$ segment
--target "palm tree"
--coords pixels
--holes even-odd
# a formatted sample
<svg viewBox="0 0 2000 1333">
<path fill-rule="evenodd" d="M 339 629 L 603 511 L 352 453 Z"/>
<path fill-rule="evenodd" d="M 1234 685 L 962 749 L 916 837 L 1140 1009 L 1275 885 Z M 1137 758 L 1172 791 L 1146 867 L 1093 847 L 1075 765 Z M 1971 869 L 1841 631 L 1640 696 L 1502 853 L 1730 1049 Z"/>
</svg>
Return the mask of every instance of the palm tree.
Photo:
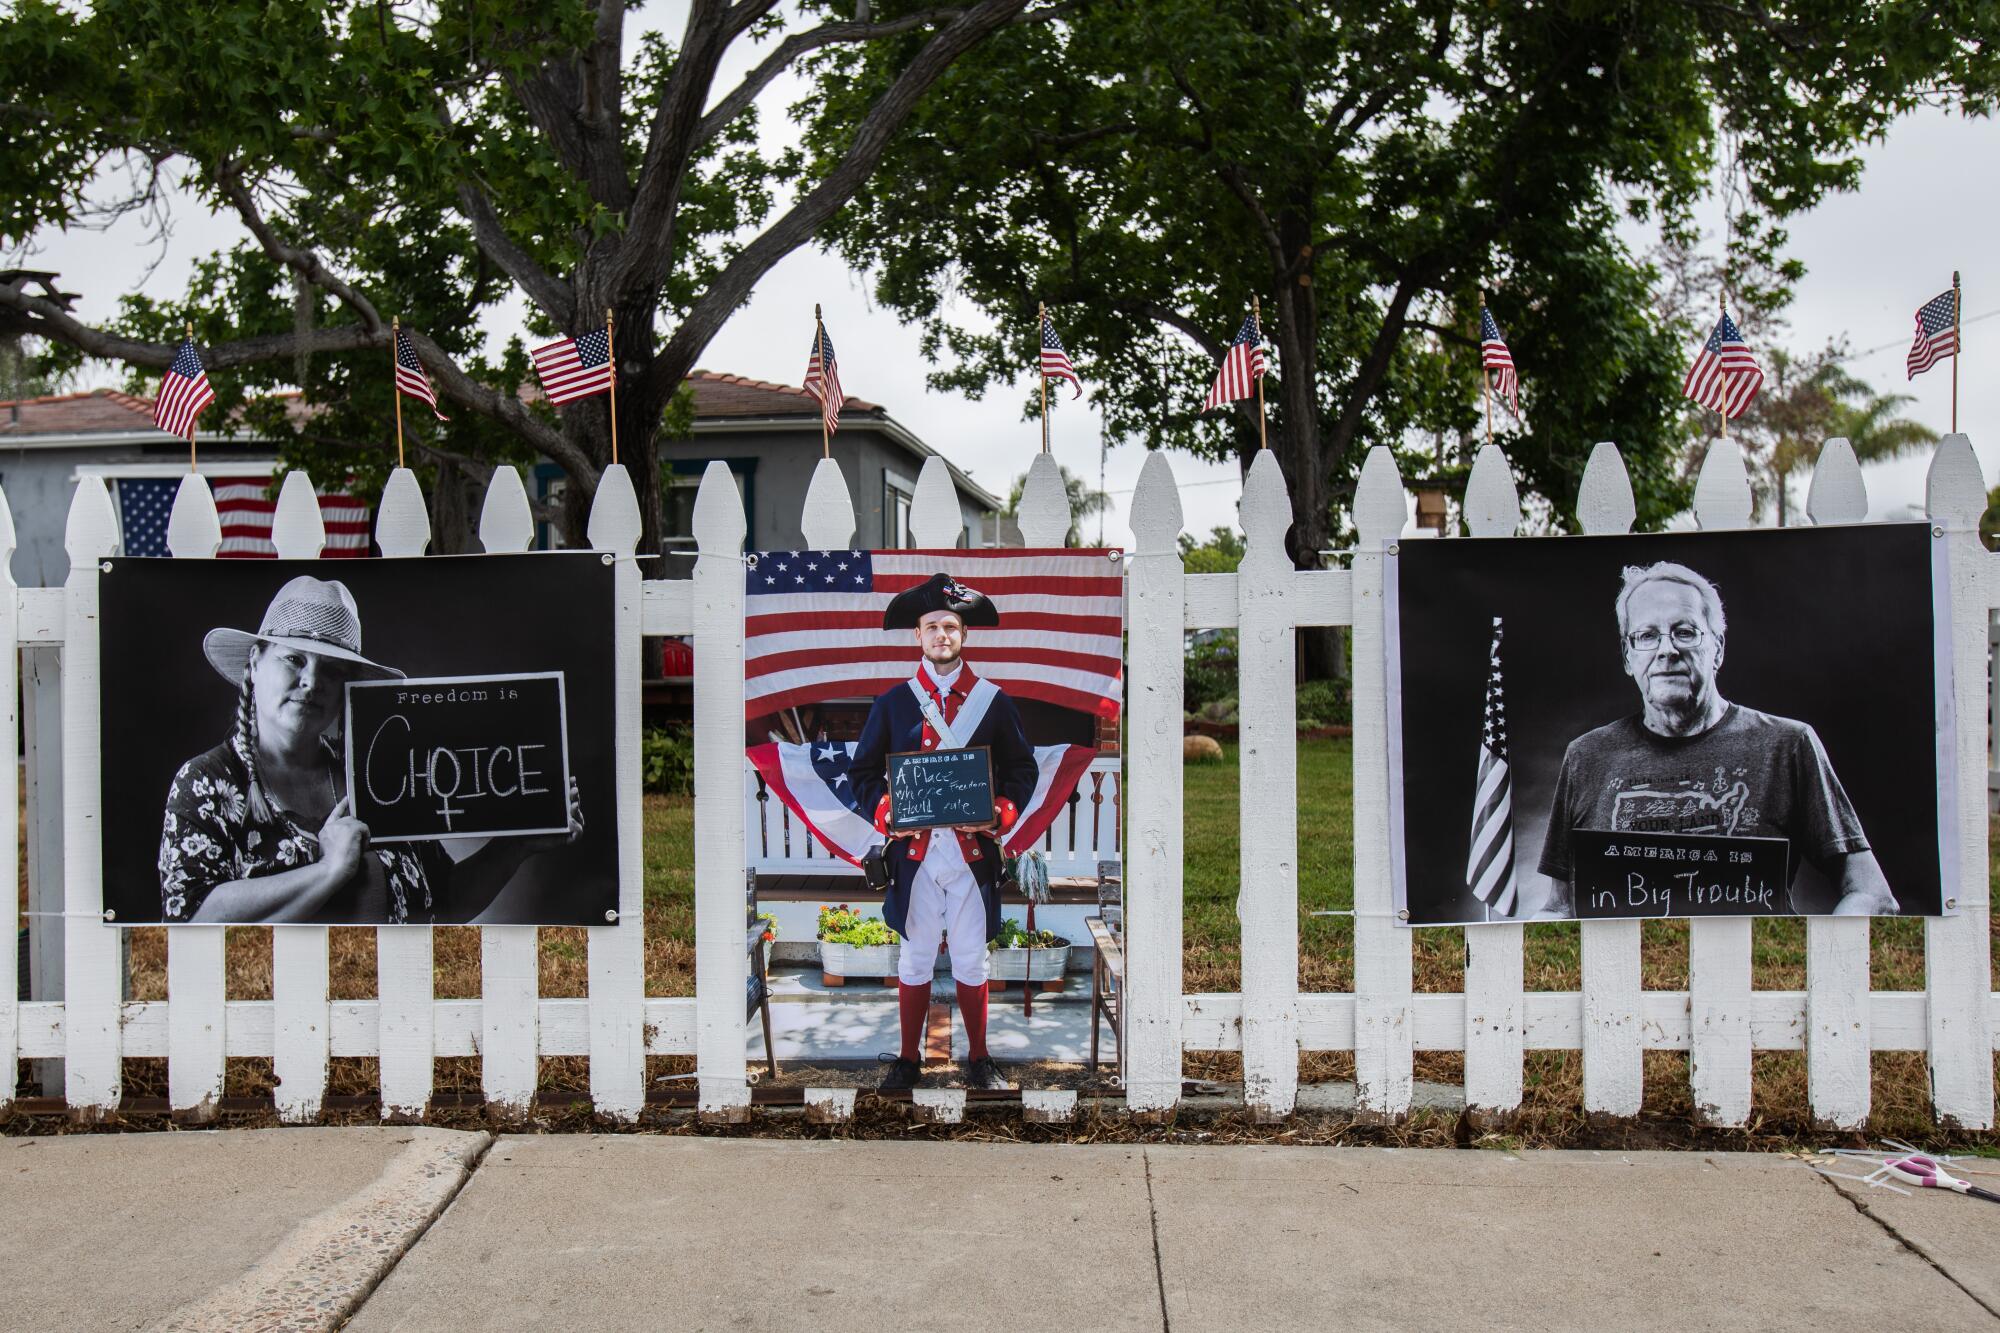
<svg viewBox="0 0 2000 1333">
<path fill-rule="evenodd" d="M 1845 349 L 1831 345 L 1809 358 L 1798 358 L 1780 349 L 1773 351 L 1765 386 L 1737 429 L 1752 467 L 1759 507 L 1766 496 L 1774 501 L 1777 526 L 1786 526 L 1790 514 L 1789 485 L 1795 475 L 1810 471 L 1826 438 L 1846 437 L 1861 463 L 1890 458 L 1934 442 L 1937 434 L 1917 421 L 1895 415 L 1914 399 L 1900 394 L 1877 395 L 1870 385 L 1844 368 Z"/>
<path fill-rule="evenodd" d="M 1108 493 L 1091 488 L 1085 478 L 1073 473 L 1059 464 L 1058 469 L 1068 500 L 1071 522 L 1063 544 L 1072 548 L 1081 544 L 1080 526 L 1083 519 L 1101 512 L 1109 512 L 1111 505 Z M 1014 480 L 1001 513 L 1009 517 L 1017 517 L 1028 474 L 1024 472 Z"/>
</svg>

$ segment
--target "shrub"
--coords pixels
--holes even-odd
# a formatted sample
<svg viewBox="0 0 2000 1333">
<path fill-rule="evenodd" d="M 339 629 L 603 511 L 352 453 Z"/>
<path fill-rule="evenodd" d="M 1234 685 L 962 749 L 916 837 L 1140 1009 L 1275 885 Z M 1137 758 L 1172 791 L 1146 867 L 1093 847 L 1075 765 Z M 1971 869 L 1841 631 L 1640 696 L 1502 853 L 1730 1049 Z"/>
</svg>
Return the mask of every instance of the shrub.
<svg viewBox="0 0 2000 1333">
<path fill-rule="evenodd" d="M 837 907 L 824 905 L 818 912 L 816 938 L 823 942 L 844 944 L 856 947 L 869 947 L 896 943 L 900 937 L 878 917 L 867 917 L 843 904 Z"/>
<path fill-rule="evenodd" d="M 1297 688 L 1297 725 L 1301 728 L 1321 727 L 1350 724 L 1352 719 L 1351 703 L 1347 681 L 1324 679 L 1305 682 Z"/>
<path fill-rule="evenodd" d="M 689 795 L 693 793 L 694 766 L 691 729 L 684 726 L 646 728 L 641 739 L 642 784 L 645 791 L 658 794 Z"/>
<path fill-rule="evenodd" d="M 1210 702 L 1235 697 L 1237 693 L 1237 639 L 1234 631 L 1224 631 L 1193 646 L 1186 655 L 1184 682 L 1184 712 L 1196 713 Z"/>
<path fill-rule="evenodd" d="M 993 948 L 1053 948 L 1067 946 L 1070 941 L 1046 930 L 1027 932 L 1018 919 L 1004 918 L 1000 932 L 993 940 Z"/>
</svg>

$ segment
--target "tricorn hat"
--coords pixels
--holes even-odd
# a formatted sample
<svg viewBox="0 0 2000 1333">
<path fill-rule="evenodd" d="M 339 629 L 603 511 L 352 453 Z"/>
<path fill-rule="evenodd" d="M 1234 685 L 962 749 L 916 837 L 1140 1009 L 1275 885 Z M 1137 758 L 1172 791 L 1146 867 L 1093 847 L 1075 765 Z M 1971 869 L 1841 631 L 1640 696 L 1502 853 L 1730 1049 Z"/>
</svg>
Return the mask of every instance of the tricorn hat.
<svg viewBox="0 0 2000 1333">
<path fill-rule="evenodd" d="M 966 627 L 991 627 L 999 625 L 999 616 L 991 601 L 983 594 L 940 571 L 922 584 L 908 589 L 896 595 L 885 609 L 883 629 L 917 628 L 923 616 L 932 612 L 947 611 L 957 614 Z"/>
<path fill-rule="evenodd" d="M 263 642 L 354 664 L 363 677 L 402 678 L 406 673 L 371 660 L 361 654 L 361 628 L 356 603 L 349 589 L 340 581 L 298 576 L 283 585 L 270 603 L 255 634 L 226 626 L 212 629 L 203 638 L 204 653 L 211 664 L 231 684 L 240 682 L 254 643 Z"/>
</svg>

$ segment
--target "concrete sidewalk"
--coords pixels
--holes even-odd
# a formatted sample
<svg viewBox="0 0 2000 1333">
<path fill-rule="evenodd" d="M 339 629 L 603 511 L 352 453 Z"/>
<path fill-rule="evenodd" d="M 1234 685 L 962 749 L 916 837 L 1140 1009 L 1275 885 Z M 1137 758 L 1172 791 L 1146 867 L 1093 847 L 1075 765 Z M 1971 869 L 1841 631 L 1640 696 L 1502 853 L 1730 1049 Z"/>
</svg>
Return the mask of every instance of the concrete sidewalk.
<svg viewBox="0 0 2000 1333">
<path fill-rule="evenodd" d="M 633 1135 L 504 1137 L 409 1129 L 294 1130 L 0 1140 L 0 1261 L 12 1279 L 6 1328 L 414 1328 L 963 1329 L 992 1327 L 1199 1330 L 1448 1327 L 1533 1329 L 1994 1327 L 2000 1303 L 2000 1211 L 1976 1199 L 1847 1189 L 1786 1158 L 1734 1154 L 1425 1152 L 1364 1149 L 760 1140 Z"/>
</svg>

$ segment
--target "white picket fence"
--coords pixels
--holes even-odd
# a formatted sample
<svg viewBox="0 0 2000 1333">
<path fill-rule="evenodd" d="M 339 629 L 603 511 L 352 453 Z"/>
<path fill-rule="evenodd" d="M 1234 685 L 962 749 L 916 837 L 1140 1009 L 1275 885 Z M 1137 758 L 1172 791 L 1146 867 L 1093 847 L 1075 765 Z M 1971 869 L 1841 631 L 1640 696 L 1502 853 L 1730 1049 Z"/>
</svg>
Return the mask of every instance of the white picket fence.
<svg viewBox="0 0 2000 1333">
<path fill-rule="evenodd" d="M 1753 990 L 1748 920 L 1693 921 L 1687 991 L 1642 989 L 1639 922 L 1581 922 L 1580 992 L 1524 992 L 1521 925 L 1468 926 L 1464 992 L 1413 994 L 1410 934 L 1392 921 L 1383 650 L 1383 563 L 1405 520 L 1404 492 L 1386 450 L 1366 460 L 1355 503 L 1359 550 L 1349 569 L 1296 572 L 1283 554 L 1290 507 L 1275 457 L 1260 454 L 1248 475 L 1241 515 L 1248 549 L 1238 574 L 1186 576 L 1176 549 L 1182 510 L 1166 457 L 1148 457 L 1133 502 L 1124 786 L 1127 974 L 1126 1099 L 1133 1111 L 1166 1112 L 1180 1099 L 1184 1051 L 1241 1051 L 1248 1105 L 1262 1118 L 1282 1118 L 1295 1107 L 1300 1052 L 1353 1051 L 1362 1112 L 1395 1118 L 1412 1105 L 1414 1051 L 1463 1051 L 1467 1103 L 1500 1114 L 1521 1104 L 1525 1050 L 1581 1050 L 1587 1110 L 1621 1117 L 1639 1111 L 1645 1050 L 1689 1050 L 1695 1103 L 1713 1124 L 1748 1121 L 1753 1050 L 1806 1049 L 1813 1114 L 1833 1125 L 1857 1126 L 1868 1116 L 1872 1051 L 1926 1051 L 1935 1114 L 1974 1129 L 1993 1125 L 1994 1002 L 1990 976 L 1986 812 L 1976 775 L 1984 766 L 1988 608 L 2000 599 L 2000 576 L 1976 537 L 1986 492 L 1968 439 L 1949 435 L 1932 459 L 1928 510 L 1951 546 L 1961 808 L 1956 916 L 1926 921 L 1925 991 L 1871 992 L 1867 919 L 1813 919 L 1805 991 Z M 169 931 L 169 1000 L 123 1004 L 117 931 L 100 925 L 97 577 L 116 536 L 102 481 L 80 485 L 66 531 L 73 572 L 62 590 L 0 588 L 0 634 L 21 645 L 63 644 L 66 999 L 17 1004 L 14 951 L 0 952 L 0 1104 L 16 1097 L 16 1058 L 63 1058 L 67 1104 L 86 1120 L 118 1105 L 123 1057 L 166 1056 L 172 1107 L 196 1120 L 216 1110 L 227 1056 L 273 1057 L 283 1119 L 318 1118 L 331 1056 L 379 1056 L 383 1116 L 423 1115 L 436 1056 L 480 1056 L 485 1098 L 504 1114 L 529 1106 L 541 1056 L 588 1055 L 595 1110 L 628 1121 L 644 1107 L 646 1055 L 695 1055 L 701 1112 L 719 1120 L 747 1116 L 742 879 L 746 829 L 742 724 L 744 515 L 726 466 L 712 463 L 698 491 L 693 579 L 643 581 L 633 554 L 641 523 L 625 470 L 607 469 L 591 510 L 591 544 L 618 556 L 615 636 L 621 923 L 588 929 L 588 999 L 540 998 L 534 927 L 484 927 L 480 999 L 435 1000 L 429 928 L 380 929 L 377 1000 L 330 1001 L 325 928 L 275 926 L 273 999 L 226 1000 L 222 927 L 183 926 Z M 1190 628 L 1239 629 L 1242 993 L 1185 995 L 1182 985 L 1182 640 Z M 1354 671 L 1355 992 L 1300 993 L 1294 635 L 1298 625 L 1351 625 Z M 641 895 L 638 638 L 644 633 L 694 636 L 696 997 L 648 997 L 644 987 Z M 1747 525 L 1752 505 L 1740 454 L 1726 444 L 1711 451 L 1697 485 L 1696 516 L 1709 529 Z M 1625 531 L 1635 508 L 1616 448 L 1599 444 L 1584 475 L 1579 508 L 1587 532 Z M 1867 503 L 1853 451 L 1836 439 L 1824 449 L 1807 508 L 1815 523 L 1862 521 Z M 1509 536 L 1520 519 L 1517 494 L 1501 452 L 1485 448 L 1469 481 L 1467 511 L 1475 534 Z M 807 496 L 803 531 L 813 548 L 846 547 L 856 523 L 836 465 L 822 460 Z M 377 540 L 392 556 L 421 556 L 429 527 L 413 475 L 399 470 L 382 500 Z M 920 477 L 911 526 L 921 545 L 954 546 L 962 527 L 947 470 L 932 458 Z M 169 545 L 178 558 L 213 556 L 221 534 L 207 485 L 190 476 L 175 503 Z M 1059 544 L 1068 513 L 1053 459 L 1038 455 L 1030 472 L 1021 526 L 1030 544 Z M 480 528 L 487 551 L 524 550 L 533 528 L 518 476 L 499 471 Z M 307 478 L 287 476 L 273 533 L 282 556 L 316 555 L 324 534 Z M 13 726 L 18 654 L 0 653 L 0 704 Z M 0 765 L 0 821 L 15 820 L 15 766 Z M 0 822 L 0 883 L 15 873 L 16 828 Z M 0 498 L 0 581 L 15 538 Z"/>
</svg>

